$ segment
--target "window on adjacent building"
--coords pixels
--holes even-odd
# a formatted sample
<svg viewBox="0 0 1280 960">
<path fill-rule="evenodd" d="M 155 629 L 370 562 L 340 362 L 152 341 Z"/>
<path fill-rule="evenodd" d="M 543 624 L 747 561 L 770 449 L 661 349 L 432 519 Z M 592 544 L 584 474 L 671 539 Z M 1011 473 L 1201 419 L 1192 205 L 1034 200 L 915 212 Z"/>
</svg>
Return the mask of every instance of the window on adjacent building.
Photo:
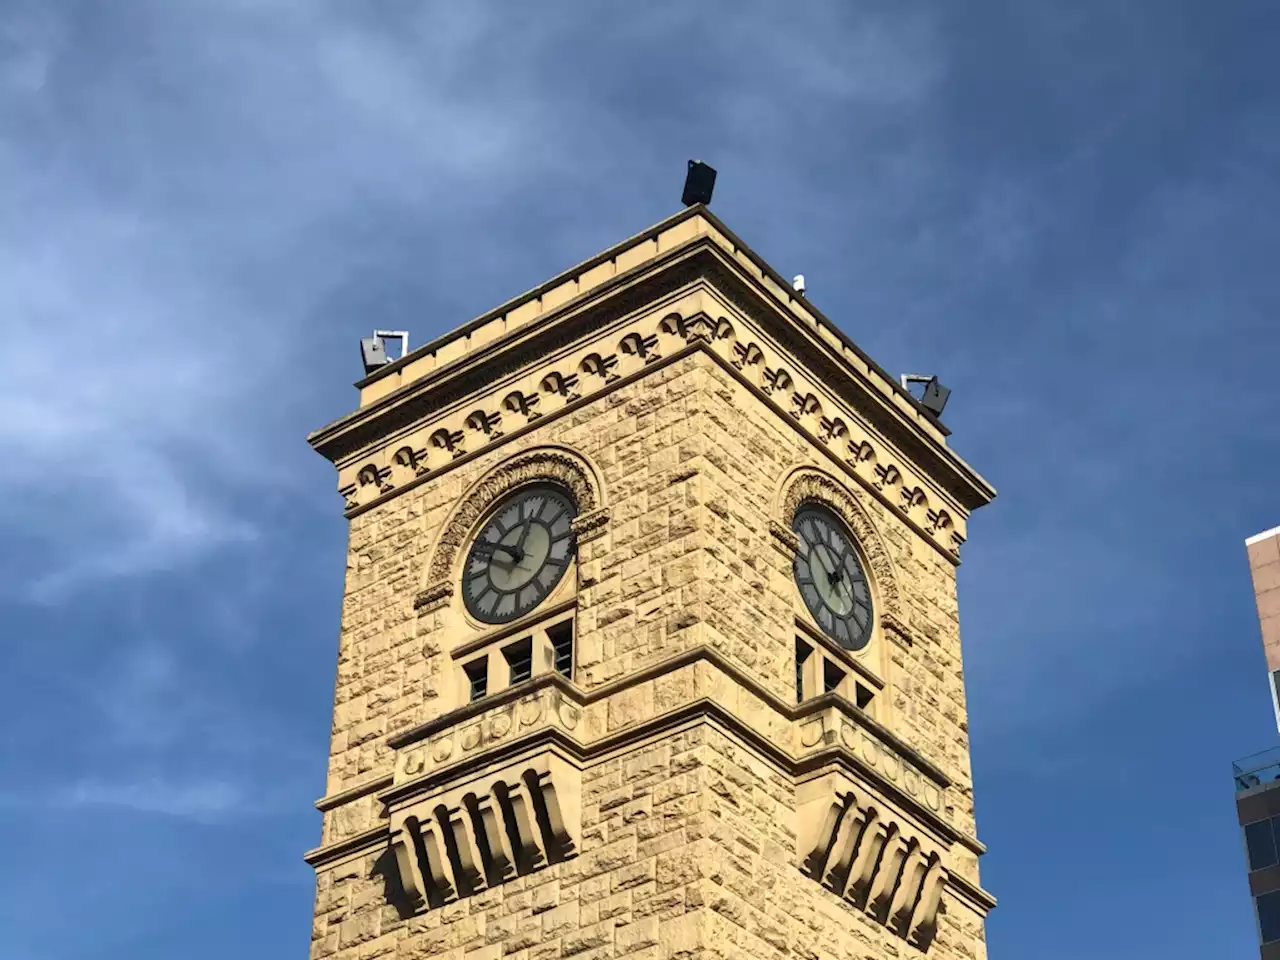
<svg viewBox="0 0 1280 960">
<path fill-rule="evenodd" d="M 1261 895 L 1255 898 L 1255 902 L 1261 942 L 1265 944 L 1273 941 L 1280 940 L 1280 890 Z"/>
<path fill-rule="evenodd" d="M 553 651 L 553 666 L 554 670 L 567 678 L 572 679 L 573 671 L 573 620 L 567 620 L 548 629 L 547 635 Z"/>
<path fill-rule="evenodd" d="M 1278 862 L 1276 832 L 1280 827 L 1279 817 L 1250 823 L 1244 827 L 1245 838 L 1250 871 L 1273 866 Z"/>
<path fill-rule="evenodd" d="M 519 683 L 530 678 L 532 673 L 532 646 L 530 638 L 525 638 L 504 648 L 503 653 L 508 665 L 509 675 L 509 684 Z"/>
<path fill-rule="evenodd" d="M 481 657 L 464 665 L 464 671 L 467 677 L 469 686 L 469 701 L 475 701 L 487 695 L 487 676 L 488 672 L 487 657 Z"/>
</svg>

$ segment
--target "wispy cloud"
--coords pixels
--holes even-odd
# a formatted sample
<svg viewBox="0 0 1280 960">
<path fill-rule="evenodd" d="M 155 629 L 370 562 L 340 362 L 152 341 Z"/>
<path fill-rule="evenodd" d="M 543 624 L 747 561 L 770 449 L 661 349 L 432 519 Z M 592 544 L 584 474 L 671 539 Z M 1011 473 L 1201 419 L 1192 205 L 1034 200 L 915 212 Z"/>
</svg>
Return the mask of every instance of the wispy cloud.
<svg viewBox="0 0 1280 960">
<path fill-rule="evenodd" d="M 69 10 L 30 6 L 5 21 L 6 71 L 0 102 L 12 118 L 0 140 L 0 168 L 14 205 L 0 223 L 0 314 L 6 317 L 7 344 L 0 356 L 0 439 L 9 453 L 0 471 L 0 521 L 26 549 L 7 571 L 9 588 L 50 603 L 85 583 L 172 568 L 256 536 L 254 520 L 242 510 L 246 486 L 283 481 L 265 451 L 280 441 L 272 408 L 293 388 L 280 382 L 290 348 L 311 311 L 361 256 L 328 249 L 317 227 L 371 203 L 424 204 L 448 200 L 451 182 L 472 182 L 517 165 L 536 166 L 540 106 L 512 75 L 511 97 L 469 96 L 461 72 L 469 53 L 487 43 L 488 16 L 468 5 L 423 13 L 394 31 L 326 7 L 288 4 L 185 8 L 143 3 L 121 11 L 119 48 L 79 49 L 85 23 Z M 140 34 L 160 38 L 145 68 L 131 59 Z M 173 102 L 163 90 L 177 74 L 187 78 Z M 196 41 L 212 34 L 223 39 L 212 48 Z M 36 504 L 47 522 L 29 523 Z M 87 87 L 83 70 L 99 74 Z"/>
<path fill-rule="evenodd" d="M 57 805 L 74 808 L 115 808 L 141 814 L 154 814 L 204 821 L 218 820 L 232 815 L 241 816 L 253 812 L 255 806 L 245 794 L 241 784 L 219 780 L 204 780 L 181 782 L 157 778 L 132 781 L 116 781 L 82 780 L 60 791 L 53 800 Z"/>
</svg>

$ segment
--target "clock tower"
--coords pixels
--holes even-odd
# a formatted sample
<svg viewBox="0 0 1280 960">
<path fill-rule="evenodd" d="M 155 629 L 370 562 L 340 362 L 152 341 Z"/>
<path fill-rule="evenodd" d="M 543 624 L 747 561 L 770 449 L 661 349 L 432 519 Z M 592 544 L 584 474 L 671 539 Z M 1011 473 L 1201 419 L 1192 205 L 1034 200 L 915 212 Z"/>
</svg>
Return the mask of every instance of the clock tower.
<svg viewBox="0 0 1280 960">
<path fill-rule="evenodd" d="M 985 959 L 984 917 L 995 901 L 980 885 L 955 579 L 969 512 L 991 501 L 995 491 L 949 447 L 947 428 L 699 203 L 372 373 L 359 383 L 359 409 L 313 434 L 310 443 L 336 466 L 350 532 L 321 844 L 305 856 L 318 875 L 311 957 L 341 960 L 676 958 Z"/>
</svg>

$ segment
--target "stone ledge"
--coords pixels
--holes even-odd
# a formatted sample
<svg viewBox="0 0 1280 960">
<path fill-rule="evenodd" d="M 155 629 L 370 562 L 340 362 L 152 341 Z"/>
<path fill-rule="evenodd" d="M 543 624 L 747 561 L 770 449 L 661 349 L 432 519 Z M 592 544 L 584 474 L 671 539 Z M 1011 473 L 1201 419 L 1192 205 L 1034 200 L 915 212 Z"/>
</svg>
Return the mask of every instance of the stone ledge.
<svg viewBox="0 0 1280 960">
<path fill-rule="evenodd" d="M 945 793 L 953 784 L 947 774 L 879 723 L 833 692 L 796 704 L 786 704 L 711 647 L 697 647 L 587 692 L 558 674 L 546 674 L 392 736 L 386 742 L 397 751 L 395 784 L 378 795 L 383 802 L 393 802 L 544 741 L 559 743 L 581 763 L 588 763 L 605 751 L 632 744 L 693 716 L 715 715 L 741 739 L 755 746 L 789 776 L 802 776 L 833 762 L 887 795 L 904 812 L 980 856 L 986 847 L 942 817 Z M 726 688 L 711 678 L 688 677 L 689 699 L 664 712 L 610 731 L 597 710 L 618 695 L 699 664 L 707 664 L 780 720 L 778 724 L 751 724 L 719 700 Z M 821 735 L 801 737 L 801 729 L 817 722 Z M 761 733 L 755 726 L 786 733 L 775 740 Z M 596 707 L 594 720 L 587 715 Z M 937 795 L 936 805 L 927 798 Z"/>
<path fill-rule="evenodd" d="M 833 707 L 858 725 L 867 727 L 897 752 L 902 754 L 944 788 L 951 786 L 952 781 L 942 770 L 887 728 L 836 694 L 824 694 L 797 704 L 790 704 L 778 697 L 713 647 L 697 646 L 672 657 L 646 666 L 626 676 L 587 690 L 558 674 L 543 674 L 486 698 L 468 704 L 387 738 L 388 747 L 398 750 L 448 729 L 453 729 L 465 721 L 549 687 L 554 687 L 568 700 L 584 708 L 608 699 L 619 693 L 698 662 L 708 662 L 787 720 L 799 721 Z"/>
<path fill-rule="evenodd" d="M 549 753 L 565 757 L 573 768 L 585 770 L 624 751 L 629 752 L 670 738 L 672 734 L 706 724 L 739 741 L 799 785 L 833 773 L 853 778 L 854 783 L 865 782 L 892 801 L 897 810 L 935 835 L 945 848 L 955 843 L 981 856 L 986 847 L 941 818 L 842 744 L 834 744 L 798 761 L 716 702 L 702 698 L 585 745 L 558 728 L 545 727 L 409 781 L 386 788 L 377 797 L 388 808 L 406 810 L 426 798 L 461 789 L 494 769 L 519 764 L 523 759 Z M 307 853 L 303 858 L 314 867 L 325 866 L 387 841 L 392 834 L 389 824 Z M 996 905 L 995 897 L 948 869 L 946 885 L 978 912 L 985 913 Z"/>
<path fill-rule="evenodd" d="M 765 391 L 724 355 L 714 340 L 694 339 L 650 363 L 615 378 L 528 423 L 522 424 L 477 448 L 460 452 L 435 467 L 424 466 L 402 482 L 380 482 L 369 499 L 347 506 L 343 515 L 351 520 L 423 484 L 430 482 L 539 428 L 584 407 L 652 373 L 701 352 L 785 420 L 833 463 L 836 475 L 854 482 L 858 488 L 878 501 L 952 564 L 959 565 L 959 549 L 965 538 L 956 524 L 963 524 L 963 517 L 950 518 L 946 511 L 934 512 L 933 522 L 910 503 L 892 495 L 895 489 L 918 489 L 914 484 L 925 481 L 912 479 L 909 485 L 896 467 L 892 468 L 895 479 L 890 486 L 870 475 L 867 461 L 847 459 L 838 445 L 822 439 L 813 424 L 791 417 L 782 401 L 774 394 Z M 448 603 L 454 586 L 447 580 L 432 581 L 414 602 L 419 614 L 426 614 Z M 783 521 L 775 517 L 770 529 L 775 547 L 784 553 L 795 548 Z M 607 521 L 607 513 L 598 518 L 593 515 L 578 518 L 593 521 L 590 529 L 582 531 L 584 543 L 604 528 L 595 521 Z M 377 470 L 369 464 L 364 469 Z"/>
<path fill-rule="evenodd" d="M 998 902 L 994 896 L 984 889 L 975 885 L 963 877 L 953 873 L 949 878 L 949 886 L 965 900 L 978 913 L 983 914 L 995 908 Z"/>
<path fill-rule="evenodd" d="M 318 810 L 325 812 L 382 789 L 391 784 L 394 778 L 390 775 L 376 777 L 344 789 L 336 793 L 323 796 L 314 801 L 314 805 Z"/>
<path fill-rule="evenodd" d="M 857 410 L 887 442 L 901 449 L 899 453 L 940 484 L 965 512 L 992 500 L 996 492 L 944 443 L 932 424 L 925 426 L 918 403 L 889 378 L 889 392 L 859 365 L 851 364 L 841 349 L 806 325 L 797 324 L 791 311 L 720 245 L 705 234 L 691 239 L 654 259 L 651 270 L 605 296 L 596 293 L 567 314 L 561 307 L 488 345 L 481 355 L 449 364 L 451 377 L 428 376 L 409 384 L 310 436 L 313 447 L 336 463 L 345 462 L 377 439 L 421 423 L 424 413 L 448 409 L 514 370 L 526 370 L 547 354 L 547 338 L 558 344 L 578 343 L 591 333 L 625 320 L 638 303 L 649 306 L 689 285 L 715 291 L 719 299 L 775 337 L 843 406 Z M 787 390 L 778 394 L 784 409 L 791 398 Z M 449 396 L 435 396 L 447 380 Z M 696 336 L 686 338 L 690 344 L 710 342 Z M 617 376 L 600 376 L 602 382 L 617 383 Z M 453 456 L 464 455 L 460 447 Z"/>
<path fill-rule="evenodd" d="M 403 802 L 389 803 L 391 844 L 407 906 L 412 912 L 446 904 L 575 856 L 581 848 L 581 771 L 552 747 L 496 767 L 490 766 L 470 779 L 445 781 L 436 790 L 401 796 Z"/>
<path fill-rule="evenodd" d="M 352 856 L 363 853 L 370 848 L 386 841 L 390 834 L 389 825 L 382 825 L 332 844 L 315 848 L 305 853 L 302 858 L 314 868 L 328 866 Z"/>
</svg>

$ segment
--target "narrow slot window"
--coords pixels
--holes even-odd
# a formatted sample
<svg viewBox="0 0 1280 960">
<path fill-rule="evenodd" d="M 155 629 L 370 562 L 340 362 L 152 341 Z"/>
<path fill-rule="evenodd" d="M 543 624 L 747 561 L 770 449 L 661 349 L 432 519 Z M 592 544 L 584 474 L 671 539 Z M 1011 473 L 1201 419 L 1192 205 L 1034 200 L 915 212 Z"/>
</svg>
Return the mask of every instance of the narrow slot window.
<svg viewBox="0 0 1280 960">
<path fill-rule="evenodd" d="M 874 696 L 873 691 L 859 683 L 855 685 L 856 704 L 859 709 L 866 710 L 870 705 Z"/>
<path fill-rule="evenodd" d="M 823 667 L 823 692 L 826 693 L 832 692 L 837 690 L 845 677 L 845 672 L 838 667 L 830 660 L 824 660 Z"/>
<path fill-rule="evenodd" d="M 568 620 L 548 628 L 547 635 L 553 651 L 553 669 L 564 677 L 572 679 L 573 671 L 573 620 Z"/>
<path fill-rule="evenodd" d="M 473 702 L 482 698 L 487 695 L 487 676 L 488 672 L 487 657 L 481 657 L 466 664 L 463 668 L 468 680 L 469 690 L 469 700 Z"/>
<path fill-rule="evenodd" d="M 813 652 L 813 648 L 797 638 L 796 643 L 795 668 L 795 689 L 797 704 L 805 699 L 804 686 L 804 671 L 806 662 Z"/>
<path fill-rule="evenodd" d="M 530 638 L 525 638 L 504 648 L 503 653 L 508 665 L 509 675 L 509 685 L 519 683 L 530 678 L 532 671 L 532 647 Z"/>
</svg>

